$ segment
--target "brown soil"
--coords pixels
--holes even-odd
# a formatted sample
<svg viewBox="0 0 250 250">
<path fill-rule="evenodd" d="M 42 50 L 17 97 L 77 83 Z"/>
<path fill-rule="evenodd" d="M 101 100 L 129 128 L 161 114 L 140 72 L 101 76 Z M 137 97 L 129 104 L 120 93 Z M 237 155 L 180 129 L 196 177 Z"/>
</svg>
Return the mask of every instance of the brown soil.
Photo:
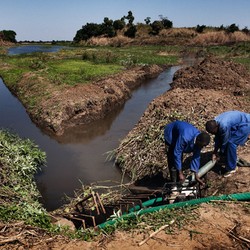
<svg viewBox="0 0 250 250">
<path fill-rule="evenodd" d="M 122 106 L 130 96 L 133 89 L 134 89 L 147 79 L 156 77 L 165 68 L 155 65 L 150 66 L 144 66 L 126 70 L 109 78 L 105 78 L 87 85 L 80 84 L 73 87 L 63 87 L 59 90 L 55 91 L 52 85 L 48 83 L 46 87 L 52 90 L 46 89 L 47 92 L 51 92 L 50 97 L 44 98 L 40 101 L 39 106 L 35 107 L 28 111 L 33 121 L 41 128 L 53 135 L 61 135 L 67 127 L 70 127 L 83 124 L 87 124 L 93 121 L 99 120 L 106 116 L 111 111 L 117 107 Z M 18 91 L 25 93 L 26 99 L 29 99 L 29 95 L 34 95 L 34 93 L 44 92 L 43 85 L 44 79 L 40 78 L 35 81 L 40 82 L 40 84 L 37 83 L 35 89 L 33 85 L 32 74 L 26 74 L 23 78 L 18 87 Z M 41 90 L 37 89 L 37 86 L 41 86 Z"/>
<path fill-rule="evenodd" d="M 178 117 L 189 121 L 204 130 L 204 122 L 222 112 L 235 109 L 249 112 L 250 108 L 249 92 L 250 88 L 250 76 L 246 69 L 239 65 L 210 58 L 192 67 L 184 68 L 176 74 L 171 89 L 152 102 L 136 126 L 128 135 L 125 141 L 131 140 L 131 144 L 123 142 L 118 150 L 118 156 L 123 154 L 141 168 L 132 169 L 125 165 L 126 171 L 135 173 L 138 179 L 155 174 L 163 170 L 166 162 L 163 143 L 159 138 L 159 132 L 157 129 L 155 140 L 159 144 L 141 144 L 143 140 L 139 138 L 137 142 L 134 138 L 149 133 L 148 127 L 162 129 L 165 123 Z M 0 225 L 0 249 L 118 249 L 223 249 L 250 249 L 250 230 L 249 203 L 217 201 L 213 203 L 203 204 L 195 211 L 197 218 L 185 223 L 181 230 L 175 225 L 172 234 L 168 234 L 163 230 L 140 246 L 138 244 L 149 235 L 152 231 L 142 233 L 137 230 L 129 232 L 118 231 L 112 236 L 102 236 L 91 242 L 71 240 L 61 236 L 52 236 L 42 230 L 19 224 Z M 214 195 L 249 192 L 250 188 L 249 176 L 250 172 L 250 167 L 241 167 L 234 175 L 228 178 L 221 177 L 220 172 L 212 171 L 207 175 L 211 186 L 207 195 L 216 194 Z M 78 87 L 72 92 L 66 92 L 56 96 L 57 100 L 67 99 L 67 103 L 72 102 L 78 103 L 79 99 L 88 93 L 84 107 L 89 107 L 93 113 L 91 107 L 101 100 L 103 93 L 110 93 L 111 102 L 116 95 L 112 93 L 129 94 L 126 87 L 117 91 L 114 81 L 108 80 L 97 84 L 93 87 L 93 91 L 84 87 L 84 93 L 80 91 L 83 87 Z M 249 144 L 239 148 L 239 156 L 250 162 L 250 148 Z M 134 73 L 125 77 L 133 82 L 138 71 L 134 71 Z M 77 113 L 74 109 L 61 116 L 67 115 L 67 119 L 78 120 L 73 118 L 68 114 Z M 156 162 L 155 166 L 146 163 L 150 155 L 150 162 Z M 212 151 L 212 143 L 207 150 Z M 138 165 L 138 155 L 142 157 Z M 90 94 L 98 95 L 91 99 Z M 97 93 L 102 89 L 101 95 Z M 62 124 L 66 118 L 61 119 Z M 143 150 L 143 156 L 139 154 Z M 84 113 L 83 108 L 80 113 Z M 106 105 L 110 107 L 110 103 Z"/>
<path fill-rule="evenodd" d="M 153 101 L 148 107 L 138 123 L 134 128 L 122 142 L 117 150 L 117 163 L 121 166 L 122 170 L 128 173 L 134 181 L 144 178 L 146 176 L 153 176 L 167 168 L 164 148 L 163 129 L 166 124 L 176 119 L 185 120 L 193 124 L 201 130 L 205 130 L 205 122 L 213 118 L 217 115 L 228 110 L 239 110 L 249 112 L 250 108 L 250 76 L 247 70 L 242 66 L 234 63 L 212 58 L 207 58 L 193 66 L 184 68 L 178 71 L 175 75 L 171 90 L 166 92 Z M 210 144 L 205 150 L 209 153 L 204 155 L 202 164 L 208 161 L 209 154 L 212 150 L 213 144 L 213 139 Z M 249 154 L 249 147 L 239 148 L 239 152 L 244 151 Z M 188 158 L 189 154 L 184 157 Z"/>
</svg>

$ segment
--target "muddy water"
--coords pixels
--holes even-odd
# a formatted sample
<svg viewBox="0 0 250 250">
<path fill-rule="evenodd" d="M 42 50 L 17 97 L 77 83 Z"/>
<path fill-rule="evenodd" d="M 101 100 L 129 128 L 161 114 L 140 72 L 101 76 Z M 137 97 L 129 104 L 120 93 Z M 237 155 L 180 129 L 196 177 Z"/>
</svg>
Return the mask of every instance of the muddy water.
<svg viewBox="0 0 250 250">
<path fill-rule="evenodd" d="M 8 90 L 0 78 L 0 128 L 8 128 L 22 137 L 32 139 L 47 155 L 47 166 L 43 168 L 41 173 L 36 176 L 38 187 L 42 195 L 42 201 L 44 205 L 48 210 L 52 210 L 58 207 L 64 203 L 63 198 L 65 195 L 72 196 L 75 189 L 79 188 L 82 184 L 87 184 L 98 181 L 112 180 L 120 183 L 121 179 L 121 173 L 114 165 L 112 161 L 107 161 L 107 152 L 111 151 L 117 147 L 119 143 L 134 126 L 136 124 L 148 105 L 153 99 L 169 89 L 169 84 L 172 80 L 173 74 L 180 67 L 171 67 L 156 78 L 146 82 L 133 92 L 132 97 L 126 102 L 124 106 L 110 114 L 105 119 L 96 122 L 87 126 L 83 126 L 66 131 L 64 135 L 59 138 L 52 138 L 45 134 L 33 124 L 22 105 Z M 129 181 L 125 177 L 125 181 Z"/>
</svg>

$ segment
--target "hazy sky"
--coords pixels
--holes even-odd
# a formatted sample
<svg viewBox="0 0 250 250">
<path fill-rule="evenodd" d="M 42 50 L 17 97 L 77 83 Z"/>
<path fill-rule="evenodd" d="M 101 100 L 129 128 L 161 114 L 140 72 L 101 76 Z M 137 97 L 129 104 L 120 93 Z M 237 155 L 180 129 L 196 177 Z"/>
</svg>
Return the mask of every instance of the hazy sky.
<svg viewBox="0 0 250 250">
<path fill-rule="evenodd" d="M 87 23 L 102 23 L 105 16 L 113 20 L 119 19 L 128 13 L 131 10 L 135 18 L 134 23 L 143 22 L 146 17 L 150 17 L 152 21 L 159 20 L 159 15 L 166 17 L 173 22 L 173 27 L 193 27 L 197 25 L 218 26 L 222 25 L 227 26 L 235 23 L 241 29 L 245 27 L 250 28 L 250 0 L 0 0 L 0 30 L 14 30 L 17 34 L 16 38 L 18 41 L 27 40 L 43 41 L 50 40 L 73 40 L 76 33 L 81 27 Z"/>
</svg>

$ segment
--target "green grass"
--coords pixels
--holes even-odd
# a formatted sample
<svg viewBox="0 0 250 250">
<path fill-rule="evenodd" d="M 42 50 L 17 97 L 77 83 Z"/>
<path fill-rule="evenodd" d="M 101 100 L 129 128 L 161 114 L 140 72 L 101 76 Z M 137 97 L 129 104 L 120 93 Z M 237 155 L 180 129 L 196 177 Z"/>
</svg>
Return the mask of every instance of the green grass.
<svg viewBox="0 0 250 250">
<path fill-rule="evenodd" d="M 73 85 L 77 83 L 85 83 L 91 80 L 101 77 L 114 74 L 121 71 L 122 67 L 120 65 L 108 64 L 99 64 L 97 65 L 91 62 L 87 62 L 80 59 L 68 59 L 64 60 L 58 60 L 50 61 L 47 65 L 48 68 L 46 72 L 50 81 L 58 84 L 62 84 Z M 43 72 L 40 73 L 43 74 Z"/>
<path fill-rule="evenodd" d="M 237 63 L 239 63 L 245 65 L 248 69 L 250 72 L 250 57 L 246 58 L 233 58 L 233 61 Z"/>
<path fill-rule="evenodd" d="M 208 52 L 214 54 L 212 55 L 228 58 L 249 58 L 250 52 L 250 42 L 241 42 L 241 43 L 229 45 L 225 46 L 226 45 L 220 46 L 208 46 L 206 49 Z"/>
<path fill-rule="evenodd" d="M 106 47 L 81 47 L 65 49 L 56 53 L 43 53 L 25 54 L 13 56 L 3 55 L 0 58 L 0 74 L 4 79 L 5 83 L 10 86 L 18 83 L 21 79 L 24 73 L 31 72 L 48 80 L 56 86 L 64 84 L 67 85 L 73 85 L 81 83 L 85 84 L 93 80 L 96 80 L 102 77 L 115 74 L 129 67 L 137 65 L 149 65 L 153 64 L 164 65 L 170 65 L 177 64 L 178 58 L 179 48 L 175 46 L 133 46 L 122 48 Z"/>
<path fill-rule="evenodd" d="M 44 165 L 46 161 L 46 155 L 31 141 L 29 139 L 23 140 L 16 135 L 12 134 L 8 131 L 0 130 L 0 169 L 1 183 L 0 190 L 1 196 L 0 200 L 1 204 L 0 211 L 0 215 L 1 221 L 8 222 L 8 221 L 23 220 L 27 223 L 33 225 L 37 225 L 47 228 L 50 224 L 49 218 L 39 202 L 40 193 L 37 189 L 34 179 L 34 175 L 40 167 Z"/>
<path fill-rule="evenodd" d="M 84 54 L 88 53 L 92 53 L 92 59 L 90 55 L 88 59 L 95 61 L 98 61 L 99 57 L 103 63 L 105 60 L 104 55 L 107 55 L 106 60 L 108 59 L 120 65 L 128 66 L 132 66 L 137 64 L 140 65 L 150 65 L 154 64 L 163 65 L 170 65 L 178 63 L 178 53 L 180 52 L 180 48 L 176 46 L 132 46 L 128 47 L 117 48 L 109 47 L 103 47 L 97 50 L 97 49 L 88 50 L 86 47 Z"/>
<path fill-rule="evenodd" d="M 176 65 L 180 57 L 180 53 L 184 48 L 180 46 L 169 46 L 151 45 L 149 46 L 135 46 L 119 47 L 101 46 L 75 47 L 68 49 L 64 49 L 55 53 L 37 53 L 26 55 L 13 56 L 1 55 L 0 60 L 0 74 L 4 79 L 7 85 L 12 85 L 17 83 L 21 79 L 23 74 L 27 72 L 32 72 L 49 80 L 56 85 L 66 84 L 73 85 L 81 83 L 85 84 L 101 77 L 111 75 L 120 71 L 125 67 L 130 67 L 136 65 L 149 65 L 153 64 L 164 65 Z M 204 48 L 207 52 L 219 57 L 232 58 L 237 62 L 245 64 L 249 67 L 249 62 L 250 42 L 245 42 L 226 46 L 209 46 Z M 7 65 L 9 67 L 2 67 Z"/>
</svg>

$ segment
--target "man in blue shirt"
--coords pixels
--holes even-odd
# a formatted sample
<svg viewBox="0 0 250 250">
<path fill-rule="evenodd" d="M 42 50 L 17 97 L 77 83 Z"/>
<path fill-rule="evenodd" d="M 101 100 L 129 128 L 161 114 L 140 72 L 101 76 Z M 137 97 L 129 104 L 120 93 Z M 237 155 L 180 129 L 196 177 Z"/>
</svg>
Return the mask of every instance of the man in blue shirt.
<svg viewBox="0 0 250 250">
<path fill-rule="evenodd" d="M 177 177 L 181 183 L 185 180 L 185 176 L 183 175 L 182 166 L 182 161 L 183 153 L 193 153 L 190 167 L 191 171 L 195 173 L 195 178 L 199 183 L 204 184 L 198 175 L 198 171 L 200 166 L 200 155 L 201 149 L 209 144 L 210 138 L 209 134 L 205 132 L 201 132 L 196 128 L 192 125 L 186 122 L 182 121 L 175 121 L 165 126 L 164 133 L 165 144 L 167 149 L 168 166 L 170 173 L 171 181 L 176 182 L 176 175 L 174 177 L 176 170 L 178 174 Z"/>
<path fill-rule="evenodd" d="M 247 140 L 250 134 L 250 114 L 238 111 L 229 111 L 222 113 L 216 117 L 212 120 L 206 122 L 206 131 L 214 135 L 215 135 L 214 141 L 215 141 L 214 149 L 212 157 L 213 161 L 221 159 L 220 158 L 217 151 L 220 151 L 220 155 L 225 157 L 226 161 L 226 165 L 225 168 L 226 172 L 223 177 L 228 177 L 237 170 L 236 166 L 237 162 L 237 147 L 244 144 Z"/>
</svg>

